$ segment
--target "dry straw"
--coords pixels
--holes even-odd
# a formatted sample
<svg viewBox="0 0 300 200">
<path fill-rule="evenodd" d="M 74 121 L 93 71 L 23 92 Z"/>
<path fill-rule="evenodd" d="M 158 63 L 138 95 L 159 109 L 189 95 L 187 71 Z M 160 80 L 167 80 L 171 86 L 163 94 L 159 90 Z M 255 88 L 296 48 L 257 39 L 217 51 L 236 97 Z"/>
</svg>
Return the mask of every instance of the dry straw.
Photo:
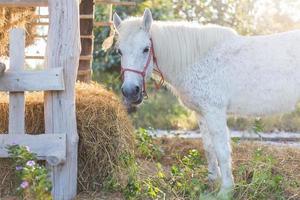
<svg viewBox="0 0 300 200">
<path fill-rule="evenodd" d="M 3 56 L 7 56 L 8 54 L 9 34 L 9 30 L 12 28 L 20 27 L 25 29 L 26 31 L 26 47 L 34 42 L 34 38 L 36 34 L 36 29 L 34 25 L 34 21 L 35 22 L 37 18 L 35 16 L 35 8 L 14 8 L 0 7 L 0 57 Z"/>
<path fill-rule="evenodd" d="M 78 191 L 91 191 L 101 189 L 101 184 L 105 178 L 109 176 L 119 166 L 119 157 L 122 153 L 126 152 L 130 153 L 133 148 L 133 127 L 122 105 L 115 94 L 106 90 L 101 86 L 95 83 L 89 84 L 80 83 L 76 85 L 76 93 L 77 121 L 78 133 L 80 137 L 78 156 Z M 44 128 L 43 117 L 44 113 L 43 106 L 43 93 L 28 93 L 26 96 L 26 129 L 27 133 L 44 133 Z M 0 159 L 0 197 L 8 194 L 12 195 L 16 188 L 15 183 L 14 171 L 7 159 Z M 8 99 L 7 95 L 2 93 L 0 96 L 0 133 L 7 133 L 8 121 Z"/>
</svg>

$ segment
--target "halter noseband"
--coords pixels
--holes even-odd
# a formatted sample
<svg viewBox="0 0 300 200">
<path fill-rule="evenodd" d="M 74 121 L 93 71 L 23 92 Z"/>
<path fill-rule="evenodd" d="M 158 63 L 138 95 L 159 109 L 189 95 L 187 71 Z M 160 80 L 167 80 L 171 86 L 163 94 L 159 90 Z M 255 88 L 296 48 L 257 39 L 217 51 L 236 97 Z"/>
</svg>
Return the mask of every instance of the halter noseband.
<svg viewBox="0 0 300 200">
<path fill-rule="evenodd" d="M 157 69 L 156 70 L 153 66 L 153 71 L 158 74 L 161 78 L 159 82 L 157 84 L 155 81 L 155 85 L 156 89 L 158 89 L 163 85 L 164 81 L 164 77 L 159 68 L 155 54 L 153 44 L 153 42 L 151 38 L 150 39 L 151 44 L 148 56 L 147 61 L 143 69 L 143 71 L 140 71 L 128 68 L 125 68 L 121 66 L 121 73 L 122 81 L 124 78 L 124 73 L 127 71 L 133 72 L 138 74 L 142 76 L 143 80 L 143 93 L 144 97 L 148 97 L 146 90 L 146 85 L 145 80 L 146 82 L 145 78 L 147 70 L 151 61 L 151 57 L 153 59 L 153 63 L 154 63 Z"/>
</svg>

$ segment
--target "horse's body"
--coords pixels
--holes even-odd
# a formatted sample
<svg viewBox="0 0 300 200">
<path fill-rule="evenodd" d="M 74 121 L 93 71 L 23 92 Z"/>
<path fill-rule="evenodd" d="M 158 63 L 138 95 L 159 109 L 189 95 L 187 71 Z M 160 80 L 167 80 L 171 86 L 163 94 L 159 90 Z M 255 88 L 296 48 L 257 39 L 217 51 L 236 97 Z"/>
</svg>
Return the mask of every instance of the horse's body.
<svg viewBox="0 0 300 200">
<path fill-rule="evenodd" d="M 225 108 L 227 113 L 242 115 L 253 115 L 258 116 L 291 111 L 300 99 L 300 31 L 296 31 L 264 36 L 255 36 L 249 37 L 239 36 L 229 29 L 225 29 L 222 27 L 198 27 L 200 32 L 206 29 L 222 32 L 231 32 L 224 38 L 221 34 L 222 40 L 207 48 L 207 51 L 201 55 L 193 55 L 194 62 L 191 62 L 185 65 L 177 66 L 184 57 L 189 57 L 180 46 L 173 45 L 178 41 L 188 39 L 180 37 L 173 26 L 174 32 L 166 32 L 162 39 L 155 39 L 161 37 L 155 33 L 155 21 L 152 26 L 153 33 L 151 33 L 158 60 L 158 63 L 167 81 L 186 106 L 199 113 L 209 105 Z M 196 41 L 194 45 L 201 49 L 201 46 L 207 46 L 205 41 Z M 188 32 L 190 28 L 182 26 L 178 28 Z M 176 42 L 172 39 L 175 39 L 172 33 L 178 35 Z M 163 23 L 159 23 L 162 27 L 166 28 Z M 166 23 L 166 26 L 172 26 L 172 24 Z M 163 59 L 162 54 L 167 54 Z"/>
<path fill-rule="evenodd" d="M 221 174 L 222 184 L 220 194 L 226 196 L 232 187 L 233 181 L 231 169 L 230 140 L 226 122 L 226 114 L 249 115 L 254 115 L 258 116 L 291 111 L 300 99 L 300 31 L 296 31 L 272 35 L 248 37 L 240 36 L 230 29 L 216 26 L 199 26 L 186 23 L 154 22 L 149 27 L 148 34 L 152 39 L 159 67 L 167 83 L 184 104 L 201 115 L 200 128 L 203 134 L 204 147 L 206 151 L 211 179 L 217 179 Z M 136 55 L 135 51 L 148 44 L 147 37 L 142 31 L 147 33 L 147 29 L 140 29 L 144 26 L 147 27 L 147 10 L 143 19 L 130 19 L 118 24 L 115 18 L 115 25 L 119 32 L 119 46 L 123 52 L 127 48 L 127 55 L 123 55 L 122 65 L 139 71 L 142 67 L 140 63 L 145 63 L 145 57 Z M 137 74 L 126 72 L 123 86 L 127 84 L 136 85 L 141 84 L 141 77 Z M 143 44 L 142 40 L 147 40 Z"/>
</svg>

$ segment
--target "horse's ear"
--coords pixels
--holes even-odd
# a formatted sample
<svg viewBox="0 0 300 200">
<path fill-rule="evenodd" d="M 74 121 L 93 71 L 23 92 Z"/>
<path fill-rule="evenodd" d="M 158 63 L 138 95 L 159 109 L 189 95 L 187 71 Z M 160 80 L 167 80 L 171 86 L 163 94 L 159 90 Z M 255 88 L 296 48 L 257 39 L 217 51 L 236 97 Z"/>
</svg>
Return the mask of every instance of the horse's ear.
<svg viewBox="0 0 300 200">
<path fill-rule="evenodd" d="M 151 11 L 149 9 L 145 9 L 143 17 L 142 25 L 144 29 L 148 32 L 150 31 L 151 25 L 153 20 Z"/>
<path fill-rule="evenodd" d="M 118 29 L 122 21 L 118 14 L 116 13 L 114 13 L 113 16 L 113 23 L 116 30 L 118 31 Z"/>
</svg>

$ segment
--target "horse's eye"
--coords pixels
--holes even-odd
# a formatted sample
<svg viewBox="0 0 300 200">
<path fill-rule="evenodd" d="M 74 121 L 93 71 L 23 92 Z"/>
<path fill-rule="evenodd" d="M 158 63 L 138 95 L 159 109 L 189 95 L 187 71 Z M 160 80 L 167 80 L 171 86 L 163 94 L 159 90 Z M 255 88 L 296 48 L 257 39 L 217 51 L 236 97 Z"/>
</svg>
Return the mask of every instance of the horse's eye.
<svg viewBox="0 0 300 200">
<path fill-rule="evenodd" d="M 122 53 L 120 49 L 117 49 L 117 53 L 122 56 Z"/>
<path fill-rule="evenodd" d="M 144 48 L 143 53 L 145 53 L 149 52 L 149 47 L 145 47 L 147 48 Z"/>
</svg>

